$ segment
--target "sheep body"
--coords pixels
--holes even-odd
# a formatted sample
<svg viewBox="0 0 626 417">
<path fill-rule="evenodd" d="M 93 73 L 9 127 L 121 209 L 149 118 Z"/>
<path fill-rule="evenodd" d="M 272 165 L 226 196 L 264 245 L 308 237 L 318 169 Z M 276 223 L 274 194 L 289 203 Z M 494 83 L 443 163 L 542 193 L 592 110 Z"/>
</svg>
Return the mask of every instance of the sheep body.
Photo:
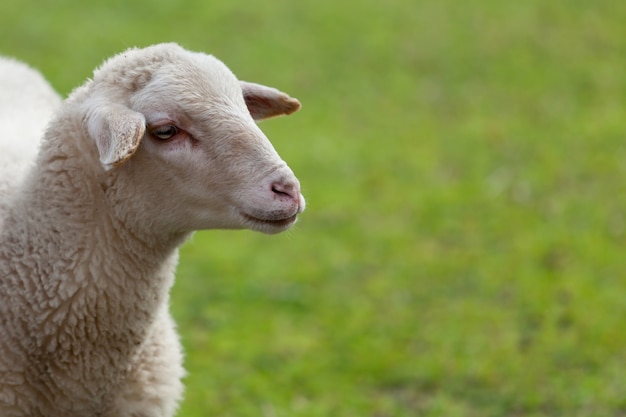
<svg viewBox="0 0 626 417">
<path fill-rule="evenodd" d="M 249 228 L 273 234 L 291 226 L 305 205 L 296 178 L 255 124 L 251 115 L 273 116 L 290 113 L 299 107 L 297 101 L 274 89 L 239 82 L 221 62 L 208 55 L 189 52 L 172 43 L 141 49 L 132 49 L 105 62 L 90 81 L 73 92 L 56 113 L 48 127 L 34 165 L 7 205 L 0 237 L 0 414 L 4 417 L 40 416 L 159 417 L 173 416 L 182 395 L 182 354 L 173 321 L 168 311 L 169 293 L 178 257 L 177 248 L 194 230 L 217 228 Z"/>
<path fill-rule="evenodd" d="M 60 105 L 61 99 L 44 78 L 36 71 L 21 62 L 8 58 L 0 57 L 0 91 L 2 91 L 2 100 L 0 100 L 0 126 L 2 126 L 2 135 L 10 140 L 0 141 L 0 172 L 5 173 L 0 178 L 0 219 L 13 189 L 18 186 L 36 155 L 38 145 L 46 125 L 53 113 Z"/>
</svg>

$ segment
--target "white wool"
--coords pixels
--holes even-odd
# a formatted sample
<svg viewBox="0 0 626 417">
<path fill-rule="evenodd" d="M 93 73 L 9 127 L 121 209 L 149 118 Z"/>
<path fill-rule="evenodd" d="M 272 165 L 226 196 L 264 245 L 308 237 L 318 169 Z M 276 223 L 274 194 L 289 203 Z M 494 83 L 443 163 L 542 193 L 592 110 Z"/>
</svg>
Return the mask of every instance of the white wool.
<svg viewBox="0 0 626 417">
<path fill-rule="evenodd" d="M 0 217 L 3 207 L 6 203 L 6 196 L 18 183 L 32 163 L 36 155 L 39 143 L 45 128 L 54 111 L 59 107 L 61 100 L 59 96 L 39 73 L 22 63 L 12 59 L 0 57 L 0 89 L 2 96 L 0 103 L 0 123 L 3 139 L 0 143 L 0 171 L 4 174 L 0 178 Z"/>
<path fill-rule="evenodd" d="M 0 417 L 166 417 L 173 416 L 182 395 L 182 352 L 168 306 L 180 244 L 196 229 L 247 228 L 267 233 L 277 233 L 292 227 L 305 205 L 296 177 L 253 121 L 294 112 L 300 103 L 280 91 L 256 84 L 240 82 L 223 63 L 211 56 L 187 51 L 174 44 L 164 44 L 142 49 L 130 49 L 108 60 L 59 107 L 57 96 L 37 73 L 14 61 L 0 61 L 0 88 L 8 92 L 12 106 L 0 107 L 5 125 L 0 147 L 13 156 L 0 161 L 3 177 L 12 179 L 0 188 L 0 277 Z M 35 158 L 39 135 L 55 110 Z M 11 88 L 12 83 L 28 85 L 18 91 Z"/>
</svg>

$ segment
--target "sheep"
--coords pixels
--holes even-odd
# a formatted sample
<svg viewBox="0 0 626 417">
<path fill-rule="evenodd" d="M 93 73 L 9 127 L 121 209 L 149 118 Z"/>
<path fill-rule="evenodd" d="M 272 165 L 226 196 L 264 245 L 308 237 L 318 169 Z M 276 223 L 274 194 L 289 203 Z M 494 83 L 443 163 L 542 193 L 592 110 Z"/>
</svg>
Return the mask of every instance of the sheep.
<svg viewBox="0 0 626 417">
<path fill-rule="evenodd" d="M 61 102 L 61 98 L 40 74 L 26 65 L 13 59 L 0 57 L 0 91 L 2 91 L 2 100 L 0 100 L 0 124 L 4 138 L 20 138 L 20 141 L 0 141 L 0 171 L 11 174 L 0 176 L 0 222 L 9 195 L 15 187 L 19 187 L 19 181 L 25 174 L 36 154 L 39 141 L 48 121 Z"/>
<path fill-rule="evenodd" d="M 72 92 L 55 113 L 46 130 L 32 168 L 10 196 L 0 232 L 0 415 L 4 417 L 88 417 L 161 417 L 174 415 L 181 397 L 183 370 L 181 348 L 168 305 L 180 245 L 195 231 L 203 229 L 249 229 L 271 234 L 289 229 L 306 206 L 298 180 L 256 124 L 261 119 L 293 113 L 301 107 L 298 101 L 275 89 L 241 81 L 217 58 L 170 43 L 140 49 L 132 48 L 105 61 L 85 84 Z M 0 141 L 17 142 L 24 140 L 18 131 Z"/>
</svg>

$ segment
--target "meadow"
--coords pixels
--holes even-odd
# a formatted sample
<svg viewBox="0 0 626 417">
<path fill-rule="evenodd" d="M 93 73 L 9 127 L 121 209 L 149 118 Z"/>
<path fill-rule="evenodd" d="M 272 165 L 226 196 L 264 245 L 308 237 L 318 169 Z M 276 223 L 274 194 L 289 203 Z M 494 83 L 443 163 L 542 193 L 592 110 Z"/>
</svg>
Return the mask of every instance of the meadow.
<svg viewBox="0 0 626 417">
<path fill-rule="evenodd" d="M 3 0 L 0 6 L 0 53 L 17 57 L 40 69 L 62 95 L 82 83 L 105 58 L 128 47 L 175 40 L 187 48 L 214 53 L 241 78 L 277 87 L 300 99 L 304 108 L 293 116 L 264 122 L 261 127 L 299 177 L 309 206 L 294 229 L 276 237 L 245 231 L 200 231 L 183 247 L 171 304 L 186 351 L 187 393 L 178 416 L 347 417 L 539 417 L 626 416 L 626 109 L 626 3 L 608 0 L 539 1 L 481 0 L 474 2 L 412 0 L 224 1 L 153 1 Z"/>
</svg>

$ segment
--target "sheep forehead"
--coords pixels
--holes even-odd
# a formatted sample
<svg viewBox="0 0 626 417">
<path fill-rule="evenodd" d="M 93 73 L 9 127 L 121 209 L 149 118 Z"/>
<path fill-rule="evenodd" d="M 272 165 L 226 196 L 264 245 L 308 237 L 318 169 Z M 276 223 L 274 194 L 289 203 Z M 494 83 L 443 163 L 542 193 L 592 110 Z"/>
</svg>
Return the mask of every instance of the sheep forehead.
<svg viewBox="0 0 626 417">
<path fill-rule="evenodd" d="M 94 82 L 116 85 L 128 90 L 140 93 L 145 87 L 149 87 L 151 94 L 168 95 L 184 94 L 199 97 L 239 96 L 241 92 L 237 78 L 219 59 L 205 53 L 193 52 L 184 49 L 176 44 L 160 44 L 141 49 L 132 48 L 109 59 L 99 68 L 94 73 Z"/>
<path fill-rule="evenodd" d="M 211 56 L 207 55 L 197 54 L 190 59 L 177 61 L 159 68 L 154 72 L 152 82 L 154 89 L 162 91 L 166 94 L 184 94 L 195 99 L 202 98 L 217 98 L 221 96 L 232 97 L 237 97 L 242 94 L 238 80 L 222 62 Z"/>
<path fill-rule="evenodd" d="M 135 93 L 131 99 L 132 106 L 138 109 L 149 109 L 163 111 L 179 109 L 186 112 L 188 116 L 195 115 L 199 117 L 207 116 L 207 112 L 218 111 L 222 113 L 248 114 L 245 105 L 239 81 L 222 62 L 209 55 L 191 53 L 174 62 L 164 63 L 153 71 L 151 79 L 145 86 Z"/>
</svg>

